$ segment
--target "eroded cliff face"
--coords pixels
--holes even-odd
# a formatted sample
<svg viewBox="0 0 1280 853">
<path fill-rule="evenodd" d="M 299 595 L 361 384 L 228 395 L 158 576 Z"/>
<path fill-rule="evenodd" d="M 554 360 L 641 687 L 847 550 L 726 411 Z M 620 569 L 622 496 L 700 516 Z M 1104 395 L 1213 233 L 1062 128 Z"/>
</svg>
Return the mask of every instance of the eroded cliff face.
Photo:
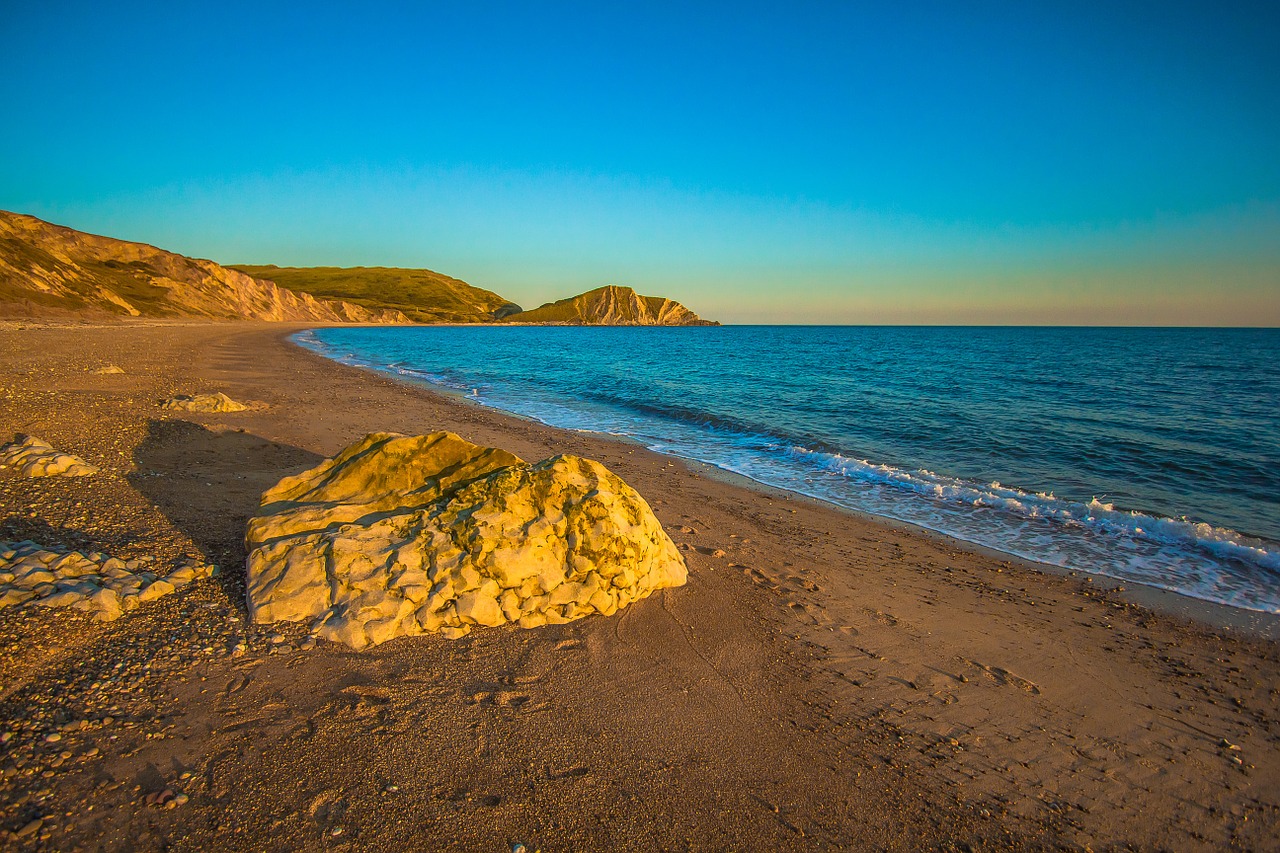
<svg viewBox="0 0 1280 853">
<path fill-rule="evenodd" d="M 704 320 L 681 304 L 671 299 L 638 295 L 632 288 L 611 285 L 507 317 L 506 322 L 582 325 L 618 325 L 667 326 L 720 325 L 713 321 Z"/>
<path fill-rule="evenodd" d="M 320 299 L 285 289 L 206 260 L 193 259 L 147 245 L 97 236 L 48 223 L 31 216 L 0 211 L 0 315 L 38 315 L 50 313 L 101 314 L 137 317 L 195 317 L 276 321 L 384 323 L 408 323 L 408 318 L 400 311 L 371 309 L 343 301 Z"/>
</svg>

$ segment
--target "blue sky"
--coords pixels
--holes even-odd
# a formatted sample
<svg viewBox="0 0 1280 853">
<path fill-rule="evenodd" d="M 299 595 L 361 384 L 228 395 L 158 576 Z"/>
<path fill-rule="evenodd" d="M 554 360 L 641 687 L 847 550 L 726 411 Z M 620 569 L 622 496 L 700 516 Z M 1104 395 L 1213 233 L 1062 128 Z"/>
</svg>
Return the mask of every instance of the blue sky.
<svg viewBox="0 0 1280 853">
<path fill-rule="evenodd" d="M 732 322 L 1280 324 L 1280 4 L 1165 3 L 769 4 L 313 4 L 78 4 L 53 1 L 7 8 L 0 24 L 0 77 L 9 125 L 0 137 L 0 208 L 227 263 L 429 266 L 531 306 L 610 282 L 676 298 L 705 315 Z"/>
</svg>

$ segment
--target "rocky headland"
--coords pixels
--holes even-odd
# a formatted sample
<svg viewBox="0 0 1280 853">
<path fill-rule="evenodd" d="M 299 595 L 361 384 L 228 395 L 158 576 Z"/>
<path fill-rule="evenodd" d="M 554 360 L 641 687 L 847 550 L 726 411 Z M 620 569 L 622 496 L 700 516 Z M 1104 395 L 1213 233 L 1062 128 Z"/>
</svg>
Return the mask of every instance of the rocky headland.
<svg viewBox="0 0 1280 853">
<path fill-rule="evenodd" d="M 712 326 L 720 323 L 703 319 L 678 302 L 664 297 L 642 296 L 630 287 L 608 285 L 576 296 L 548 303 L 538 308 L 504 317 L 502 322 L 556 325 L 668 326 Z"/>
</svg>

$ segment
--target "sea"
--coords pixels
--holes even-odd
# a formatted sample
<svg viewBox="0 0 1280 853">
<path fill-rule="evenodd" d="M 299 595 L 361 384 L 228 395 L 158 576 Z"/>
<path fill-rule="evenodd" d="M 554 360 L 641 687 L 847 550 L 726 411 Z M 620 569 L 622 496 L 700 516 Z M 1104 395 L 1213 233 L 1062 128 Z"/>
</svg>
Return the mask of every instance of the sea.
<svg viewBox="0 0 1280 853">
<path fill-rule="evenodd" d="M 560 427 L 612 436 L 862 513 L 902 521 L 1028 560 L 1170 591 L 1239 608 L 1280 614 L 1280 329 L 1232 329 L 786 326 L 612 327 L 440 327 L 325 328 L 296 334 L 295 342 L 330 358 L 465 397 L 476 403 Z"/>
</svg>

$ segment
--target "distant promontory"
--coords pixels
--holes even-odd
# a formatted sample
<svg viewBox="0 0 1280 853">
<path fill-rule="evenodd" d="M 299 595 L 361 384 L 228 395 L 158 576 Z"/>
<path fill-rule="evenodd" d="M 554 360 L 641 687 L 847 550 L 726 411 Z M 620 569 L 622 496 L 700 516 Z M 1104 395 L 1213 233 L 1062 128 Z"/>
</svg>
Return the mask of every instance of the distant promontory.
<svg viewBox="0 0 1280 853">
<path fill-rule="evenodd" d="M 719 322 L 705 320 L 678 302 L 662 297 L 639 295 L 633 288 L 609 285 L 503 318 L 504 322 L 518 323 L 566 325 L 678 326 L 702 326 L 719 325 Z"/>
</svg>

